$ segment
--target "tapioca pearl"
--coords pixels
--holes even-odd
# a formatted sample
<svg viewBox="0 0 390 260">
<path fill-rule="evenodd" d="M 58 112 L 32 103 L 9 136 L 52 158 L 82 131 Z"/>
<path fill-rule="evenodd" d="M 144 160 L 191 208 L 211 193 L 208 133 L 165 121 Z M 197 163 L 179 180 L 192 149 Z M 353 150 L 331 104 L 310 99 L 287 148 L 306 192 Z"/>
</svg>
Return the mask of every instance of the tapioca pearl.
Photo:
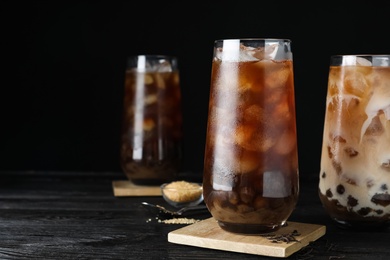
<svg viewBox="0 0 390 260">
<path fill-rule="evenodd" d="M 344 194 L 345 190 L 345 188 L 342 184 L 338 184 L 340 185 L 337 185 L 336 189 L 337 193 L 341 195 Z"/>
<path fill-rule="evenodd" d="M 381 206 L 385 207 L 389 205 L 390 205 L 390 194 L 384 193 L 379 194 L 377 193 L 371 198 L 371 202 L 372 202 L 377 205 L 381 205 Z"/>
<path fill-rule="evenodd" d="M 351 207 L 354 207 L 358 205 L 358 200 L 352 196 L 350 194 L 347 199 L 347 205 Z"/>
<path fill-rule="evenodd" d="M 237 193 L 232 191 L 230 192 L 228 192 L 228 199 L 229 203 L 233 205 L 237 205 L 239 201 L 239 197 Z"/>
<path fill-rule="evenodd" d="M 360 209 L 356 212 L 360 215 L 363 216 L 364 216 L 368 215 L 372 210 L 372 209 L 368 207 L 364 207 Z"/>
<path fill-rule="evenodd" d="M 207 199 L 207 201 L 211 202 L 212 207 L 219 209 L 223 208 L 222 205 L 226 199 L 226 192 L 222 191 L 213 191 L 209 196 Z"/>
<path fill-rule="evenodd" d="M 355 157 L 360 153 L 353 148 L 351 147 L 347 147 L 343 149 L 345 150 L 344 151 L 348 156 L 352 158 L 353 157 Z"/>
<path fill-rule="evenodd" d="M 332 193 L 331 189 L 327 189 L 326 192 L 326 196 L 330 198 L 334 197 L 333 196 L 333 193 Z"/>
<path fill-rule="evenodd" d="M 380 189 L 384 191 L 388 190 L 388 188 L 387 184 L 382 184 L 380 188 Z"/>
<path fill-rule="evenodd" d="M 246 213 L 253 212 L 254 210 L 254 208 L 246 204 L 240 204 L 238 205 L 237 206 L 237 211 L 240 213 Z"/>
<path fill-rule="evenodd" d="M 242 202 L 247 203 L 247 204 L 251 202 L 254 199 L 255 193 L 253 189 L 249 187 L 242 187 L 239 192 L 239 196 Z"/>
<path fill-rule="evenodd" d="M 375 213 L 379 215 L 381 215 L 385 212 L 383 210 L 379 209 L 378 210 L 374 210 Z"/>
<path fill-rule="evenodd" d="M 258 209 L 267 208 L 269 207 L 268 202 L 269 201 L 261 196 L 257 196 L 254 201 L 253 203 L 253 207 L 257 210 Z"/>
</svg>

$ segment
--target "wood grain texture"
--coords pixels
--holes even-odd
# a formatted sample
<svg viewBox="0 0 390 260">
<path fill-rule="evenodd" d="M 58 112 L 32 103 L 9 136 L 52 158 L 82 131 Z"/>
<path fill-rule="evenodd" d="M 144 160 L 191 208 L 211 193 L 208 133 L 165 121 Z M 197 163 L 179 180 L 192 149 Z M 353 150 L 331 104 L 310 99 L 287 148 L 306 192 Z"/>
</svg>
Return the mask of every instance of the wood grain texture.
<svg viewBox="0 0 390 260">
<path fill-rule="evenodd" d="M 113 195 L 112 180 L 120 180 L 122 173 L 82 172 L 34 172 L 30 171 L 14 172 L 0 172 L 0 260 L 11 260 L 69 260 L 79 259 L 106 260 L 136 259 L 159 260 L 210 260 L 214 259 L 233 260 L 239 259 L 270 260 L 269 256 L 212 249 L 195 246 L 189 246 L 169 242 L 167 238 L 169 233 L 188 226 L 184 224 L 167 224 L 159 222 L 141 205 L 142 201 L 168 206 L 161 196 L 125 196 L 117 197 Z M 295 260 L 327 260 L 331 259 L 376 260 L 388 260 L 390 253 L 390 230 L 352 231 L 337 228 L 326 214 L 319 201 L 316 181 L 302 179 L 300 189 L 300 199 L 288 222 L 310 223 L 326 226 L 326 234 L 284 259 Z M 197 213 L 192 212 L 184 217 L 206 220 L 212 216 L 205 210 Z"/>
<path fill-rule="evenodd" d="M 174 243 L 228 251 L 268 256 L 277 257 L 287 257 L 324 235 L 326 231 L 326 227 L 322 225 L 318 225 L 293 222 L 288 222 L 288 225 L 271 234 L 279 235 L 292 233 L 294 230 L 298 231 L 300 235 L 295 237 L 298 242 L 282 243 L 274 243 L 266 237 L 258 235 L 244 235 L 227 232 L 221 229 L 214 218 L 210 218 L 168 233 L 168 241 Z"/>
<path fill-rule="evenodd" d="M 152 186 L 144 185 L 146 186 L 137 185 L 127 180 L 118 180 L 112 182 L 114 195 L 118 197 L 121 196 L 162 196 L 160 186 Z"/>
</svg>

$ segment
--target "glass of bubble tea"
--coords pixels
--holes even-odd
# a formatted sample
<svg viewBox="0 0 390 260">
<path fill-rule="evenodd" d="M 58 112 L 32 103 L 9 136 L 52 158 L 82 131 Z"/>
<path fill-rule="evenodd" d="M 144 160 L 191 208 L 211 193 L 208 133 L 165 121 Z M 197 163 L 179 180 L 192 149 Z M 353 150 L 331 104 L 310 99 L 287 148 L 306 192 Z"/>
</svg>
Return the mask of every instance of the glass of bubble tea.
<svg viewBox="0 0 390 260">
<path fill-rule="evenodd" d="M 275 231 L 284 225 L 296 206 L 299 193 L 299 181 L 293 67 L 291 41 L 287 39 L 228 39 L 215 41 L 212 66 L 207 129 L 204 160 L 203 184 L 204 200 L 210 212 L 221 228 L 229 232 L 247 234 L 259 234 Z"/>
<path fill-rule="evenodd" d="M 326 102 L 326 108 L 324 124 L 319 187 L 319 196 L 326 211 L 338 226 L 349 228 L 373 228 L 387 226 L 390 222 L 390 55 L 336 55 L 331 57 Z"/>
<path fill-rule="evenodd" d="M 179 173 L 182 156 L 182 120 L 181 97 L 178 62 L 176 57 L 157 55 L 139 55 L 128 58 L 125 76 L 123 116 L 122 122 L 120 159 L 121 167 L 125 174 L 134 184 L 143 185 L 157 185 L 175 180 Z"/>
</svg>

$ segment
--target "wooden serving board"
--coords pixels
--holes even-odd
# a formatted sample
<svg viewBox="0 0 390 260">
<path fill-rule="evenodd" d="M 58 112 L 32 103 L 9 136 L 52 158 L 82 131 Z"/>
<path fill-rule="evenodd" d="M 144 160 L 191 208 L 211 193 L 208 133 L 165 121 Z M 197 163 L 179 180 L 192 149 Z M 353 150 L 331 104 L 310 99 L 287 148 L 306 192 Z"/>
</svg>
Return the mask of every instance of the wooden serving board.
<svg viewBox="0 0 390 260">
<path fill-rule="evenodd" d="M 282 234 L 288 234 L 296 230 L 300 235 L 294 237 L 299 242 L 281 242 L 275 243 L 266 237 L 258 235 L 244 235 L 231 233 L 221 229 L 215 219 L 212 217 L 201 221 L 181 228 L 168 233 L 168 241 L 172 243 L 205 248 L 243 253 L 260 255 L 283 258 L 289 256 L 324 235 L 326 231 L 326 227 L 321 225 L 311 224 L 292 222 L 288 222 L 287 226 L 283 227 L 277 231 L 270 233 L 275 235 Z"/>
<path fill-rule="evenodd" d="M 114 195 L 115 196 L 119 197 L 120 196 L 162 196 L 160 186 L 146 186 L 136 185 L 130 181 L 128 180 L 118 180 L 112 182 L 113 189 Z"/>
</svg>

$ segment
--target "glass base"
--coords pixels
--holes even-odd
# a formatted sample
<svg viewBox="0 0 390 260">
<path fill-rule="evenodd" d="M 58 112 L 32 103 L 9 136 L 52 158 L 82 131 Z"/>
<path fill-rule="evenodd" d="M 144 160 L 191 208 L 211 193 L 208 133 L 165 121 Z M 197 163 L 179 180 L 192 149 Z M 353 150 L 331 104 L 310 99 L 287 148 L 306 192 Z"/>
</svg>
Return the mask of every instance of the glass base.
<svg viewBox="0 0 390 260">
<path fill-rule="evenodd" d="M 284 227 L 284 223 L 276 224 L 265 225 L 259 224 L 251 224 L 235 223 L 231 223 L 220 221 L 218 221 L 219 226 L 224 230 L 229 232 L 243 234 L 261 234 L 273 232 L 279 230 L 283 225 Z"/>
</svg>

